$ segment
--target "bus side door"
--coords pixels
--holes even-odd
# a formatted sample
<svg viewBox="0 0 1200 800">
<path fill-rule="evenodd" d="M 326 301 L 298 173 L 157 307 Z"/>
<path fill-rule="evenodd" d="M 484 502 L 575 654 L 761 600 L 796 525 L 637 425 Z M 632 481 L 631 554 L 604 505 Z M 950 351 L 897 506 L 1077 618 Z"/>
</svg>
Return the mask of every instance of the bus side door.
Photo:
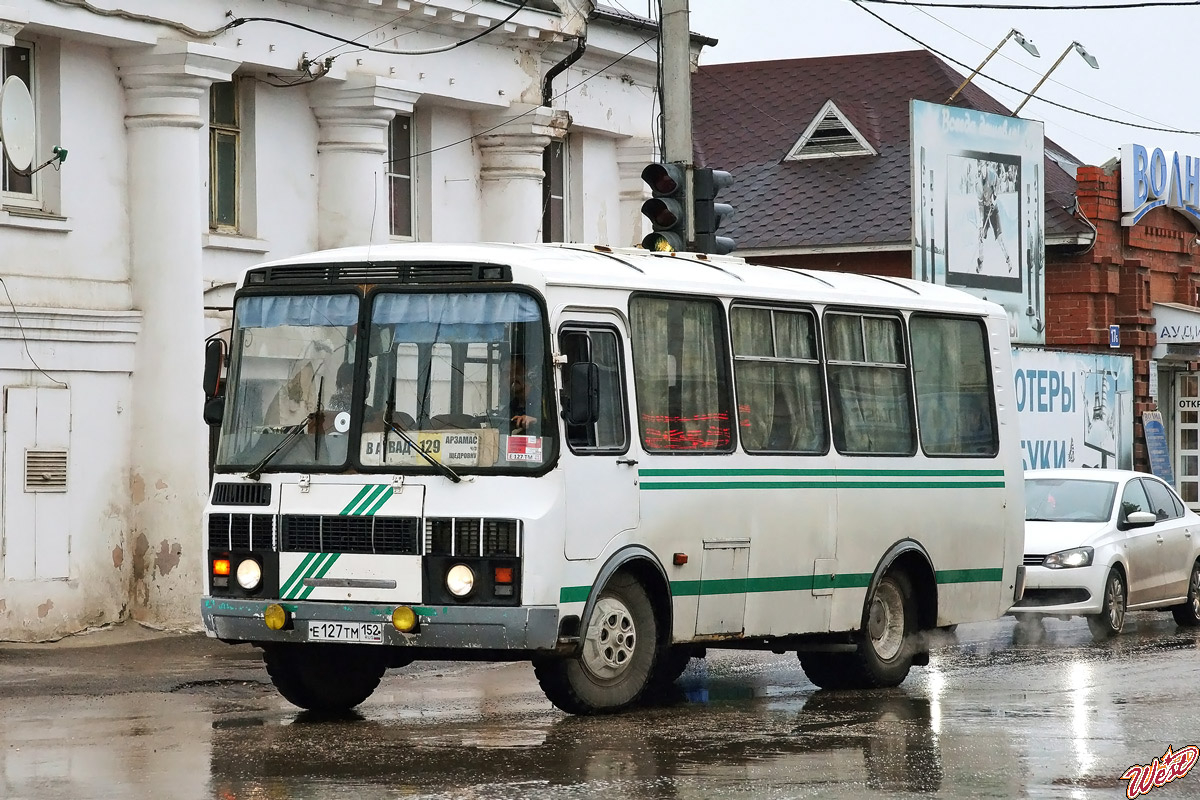
<svg viewBox="0 0 1200 800">
<path fill-rule="evenodd" d="M 559 352 L 567 358 L 561 372 L 561 385 L 566 386 L 572 365 L 586 362 L 595 365 L 598 378 L 599 412 L 596 419 L 588 424 L 574 425 L 564 422 L 564 448 L 560 463 L 564 473 L 567 513 L 564 557 L 575 560 L 596 559 L 616 534 L 638 527 L 640 520 L 640 501 L 638 491 L 637 453 L 632 452 L 628 410 L 627 353 L 627 330 L 624 320 L 615 313 L 590 312 L 572 312 L 559 328 L 558 340 Z"/>
</svg>

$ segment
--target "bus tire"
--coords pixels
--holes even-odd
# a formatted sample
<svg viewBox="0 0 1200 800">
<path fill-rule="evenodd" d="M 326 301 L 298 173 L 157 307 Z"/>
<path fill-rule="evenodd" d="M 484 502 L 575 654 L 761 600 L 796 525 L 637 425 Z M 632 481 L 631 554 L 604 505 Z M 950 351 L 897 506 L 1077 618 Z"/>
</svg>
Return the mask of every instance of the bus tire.
<svg viewBox="0 0 1200 800">
<path fill-rule="evenodd" d="M 686 645 L 668 645 L 660 651 L 650 682 L 652 687 L 659 688 L 668 687 L 676 682 L 686 669 L 693 655 L 692 648 Z"/>
<path fill-rule="evenodd" d="M 855 654 L 862 688 L 879 688 L 896 686 L 903 682 L 909 673 L 916 645 L 917 613 L 915 597 L 907 574 L 901 571 L 891 571 L 880 578 L 865 605 L 862 629 L 858 633 L 858 648 Z"/>
<path fill-rule="evenodd" d="M 300 644 L 265 644 L 263 652 L 264 663 L 274 686 L 287 701 L 303 709 L 325 713 L 345 712 L 365 701 L 377 687 L 387 668 L 389 656 L 385 648 L 367 645 Z"/>
<path fill-rule="evenodd" d="M 917 616 L 916 604 L 909 580 L 905 572 L 893 571 L 881 577 L 865 603 L 862 627 L 855 635 L 857 650 L 849 653 L 810 652 L 802 651 L 798 654 L 803 670 L 811 682 L 823 689 L 871 689 L 897 686 L 904 681 L 910 670 L 915 649 Z"/>
<path fill-rule="evenodd" d="M 614 576 L 600 593 L 589 620 L 583 631 L 580 654 L 570 657 L 539 657 L 533 663 L 536 677 L 547 698 L 558 708 L 568 713 L 584 715 L 616 712 L 628 707 L 638 700 L 649 685 L 656 661 L 657 623 L 651 602 L 645 590 L 633 576 L 624 573 Z"/>
</svg>

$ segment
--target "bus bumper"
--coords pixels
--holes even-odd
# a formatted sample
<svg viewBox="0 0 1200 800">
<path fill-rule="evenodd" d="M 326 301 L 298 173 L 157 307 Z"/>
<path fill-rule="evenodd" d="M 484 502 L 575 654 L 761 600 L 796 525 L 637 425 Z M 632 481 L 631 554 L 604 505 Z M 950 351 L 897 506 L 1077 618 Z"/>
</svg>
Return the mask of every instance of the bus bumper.
<svg viewBox="0 0 1200 800">
<path fill-rule="evenodd" d="M 558 637 L 559 611 L 557 607 L 410 606 L 417 616 L 417 628 L 407 633 L 395 629 L 390 618 L 396 606 L 364 603 L 296 602 L 205 596 L 201 602 L 201 613 L 206 635 L 226 641 L 272 642 L 311 642 L 308 622 L 381 623 L 382 644 L 401 647 L 450 649 L 518 650 L 549 650 L 555 648 Z M 265 609 L 272 604 L 280 604 L 288 613 L 289 624 L 282 630 L 270 630 L 264 620 Z"/>
</svg>

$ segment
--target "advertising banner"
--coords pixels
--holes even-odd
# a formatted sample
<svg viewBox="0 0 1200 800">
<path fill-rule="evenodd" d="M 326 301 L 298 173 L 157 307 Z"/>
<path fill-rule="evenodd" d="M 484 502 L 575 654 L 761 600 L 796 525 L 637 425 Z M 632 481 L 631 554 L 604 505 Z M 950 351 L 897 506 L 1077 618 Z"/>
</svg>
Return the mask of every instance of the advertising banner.
<svg viewBox="0 0 1200 800">
<path fill-rule="evenodd" d="M 913 100 L 911 106 L 913 271 L 915 279 L 956 287 L 1003 306 L 1008 314 L 1010 335 L 1014 343 L 1043 344 L 1045 324 L 1044 187 L 1044 136 L 1042 123 Z"/>
<path fill-rule="evenodd" d="M 1015 393 L 1022 444 L 1023 468 L 1028 469 L 1070 467 L 1133 468 L 1133 406 L 1132 358 L 1127 356 L 1072 353 L 1016 348 L 1013 352 Z"/>
</svg>

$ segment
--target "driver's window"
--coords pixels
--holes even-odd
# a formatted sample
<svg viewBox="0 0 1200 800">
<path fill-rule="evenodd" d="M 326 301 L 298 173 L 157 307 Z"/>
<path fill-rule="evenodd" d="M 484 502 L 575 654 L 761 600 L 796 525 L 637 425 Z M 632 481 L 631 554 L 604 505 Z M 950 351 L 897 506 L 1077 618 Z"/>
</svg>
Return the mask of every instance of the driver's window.
<svg viewBox="0 0 1200 800">
<path fill-rule="evenodd" d="M 1151 509 L 1156 515 L 1159 520 L 1165 520 L 1178 516 L 1175 512 L 1175 505 L 1170 490 L 1164 485 L 1154 480 L 1144 479 L 1143 482 L 1151 504 Z"/>
<path fill-rule="evenodd" d="M 599 415 L 594 423 L 579 425 L 567 425 L 567 441 L 573 452 L 586 453 L 605 453 L 624 452 L 628 449 L 629 439 L 625 401 L 625 386 L 620 338 L 616 330 L 609 328 L 564 328 L 560 334 L 560 346 L 567 359 L 563 375 L 569 375 L 571 364 L 590 362 L 596 366 L 599 380 Z"/>
<path fill-rule="evenodd" d="M 1133 480 L 1126 485 L 1121 502 L 1121 519 L 1127 519 L 1129 514 L 1139 511 L 1152 511 L 1144 488 L 1140 480 Z"/>
</svg>

